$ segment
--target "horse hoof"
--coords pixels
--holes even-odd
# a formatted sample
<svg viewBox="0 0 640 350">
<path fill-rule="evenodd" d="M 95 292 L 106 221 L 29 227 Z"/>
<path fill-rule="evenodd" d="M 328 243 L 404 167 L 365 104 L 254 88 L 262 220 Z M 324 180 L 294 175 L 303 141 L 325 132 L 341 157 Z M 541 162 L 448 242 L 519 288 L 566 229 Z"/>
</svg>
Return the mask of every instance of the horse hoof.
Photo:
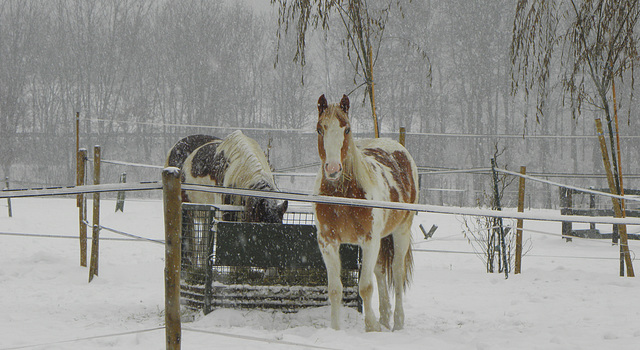
<svg viewBox="0 0 640 350">
<path fill-rule="evenodd" d="M 370 324 L 366 322 L 365 323 L 365 331 L 368 332 L 381 332 L 381 325 L 379 322 L 375 322 Z"/>
<path fill-rule="evenodd" d="M 393 330 L 391 331 L 398 331 L 403 329 L 404 328 L 403 324 L 394 324 Z"/>
<path fill-rule="evenodd" d="M 387 318 L 386 320 L 380 319 L 380 325 L 388 329 L 391 329 L 389 320 Z"/>
</svg>

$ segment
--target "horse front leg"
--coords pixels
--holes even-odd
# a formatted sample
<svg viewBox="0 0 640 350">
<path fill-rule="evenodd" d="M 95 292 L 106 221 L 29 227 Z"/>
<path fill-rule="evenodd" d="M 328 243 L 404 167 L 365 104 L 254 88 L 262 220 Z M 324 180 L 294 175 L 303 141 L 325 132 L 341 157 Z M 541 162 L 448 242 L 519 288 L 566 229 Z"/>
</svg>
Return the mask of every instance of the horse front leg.
<svg viewBox="0 0 640 350">
<path fill-rule="evenodd" d="M 320 248 L 327 271 L 328 285 L 328 294 L 331 306 L 331 327 L 336 330 L 340 330 L 340 310 L 342 306 L 343 288 L 340 276 L 341 272 L 341 264 L 339 252 L 339 244 L 335 243 L 325 243 L 320 242 Z"/>
<path fill-rule="evenodd" d="M 367 332 L 374 331 L 381 331 L 381 326 L 377 319 L 372 307 L 373 281 L 373 275 L 377 260 L 380 244 L 380 240 L 374 238 L 362 245 L 362 262 L 360 274 L 359 288 L 359 292 L 363 302 L 364 313 L 365 317 L 365 329 Z"/>
</svg>

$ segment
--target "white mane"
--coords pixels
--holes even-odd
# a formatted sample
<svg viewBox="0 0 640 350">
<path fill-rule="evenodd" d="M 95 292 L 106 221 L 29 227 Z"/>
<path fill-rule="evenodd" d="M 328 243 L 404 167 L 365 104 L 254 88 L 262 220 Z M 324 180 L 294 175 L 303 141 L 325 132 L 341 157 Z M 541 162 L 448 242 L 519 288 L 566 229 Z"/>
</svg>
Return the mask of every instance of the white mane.
<svg viewBox="0 0 640 350">
<path fill-rule="evenodd" d="M 269 164 L 263 151 L 256 141 L 246 136 L 238 129 L 223 140 L 217 148 L 217 152 L 224 152 L 224 156 L 227 160 L 229 165 L 225 173 L 223 186 L 227 187 L 244 188 L 248 188 L 262 180 L 271 186 L 271 188 L 276 189 L 275 182 Z"/>
</svg>

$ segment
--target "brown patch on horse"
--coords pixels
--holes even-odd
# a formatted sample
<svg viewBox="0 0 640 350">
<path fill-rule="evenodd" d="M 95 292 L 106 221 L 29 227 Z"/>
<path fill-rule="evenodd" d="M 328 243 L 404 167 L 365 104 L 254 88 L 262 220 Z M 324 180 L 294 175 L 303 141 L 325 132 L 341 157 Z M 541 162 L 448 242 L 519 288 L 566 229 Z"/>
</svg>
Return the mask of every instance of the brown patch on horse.
<svg viewBox="0 0 640 350">
<path fill-rule="evenodd" d="M 417 197 L 417 190 L 412 176 L 402 176 L 412 172 L 412 167 L 408 158 L 404 152 L 400 151 L 395 151 L 391 153 L 378 148 L 367 148 L 363 150 L 363 154 L 374 158 L 381 165 L 389 169 L 396 184 L 395 186 L 390 185 L 385 177 L 385 183 L 389 190 L 389 200 L 393 202 L 401 202 L 414 203 Z M 386 210 L 387 219 L 382 235 L 384 237 L 395 231 L 397 227 L 404 224 L 408 220 L 412 220 L 413 212 L 401 210 Z M 393 254 L 392 249 L 386 253 Z"/>
<path fill-rule="evenodd" d="M 372 212 L 371 208 L 342 206 L 338 205 L 316 204 L 316 211 L 318 220 L 322 226 L 327 226 L 328 230 L 319 230 L 318 232 L 326 243 L 350 243 L 355 244 L 360 243 L 360 233 L 365 233 L 364 240 L 371 240 L 372 219 L 371 221 Z"/>
<path fill-rule="evenodd" d="M 413 176 L 403 176 L 403 175 L 412 171 L 411 163 L 405 153 L 401 151 L 395 151 L 391 154 L 379 148 L 367 148 L 362 151 L 364 155 L 373 157 L 378 162 L 388 168 L 389 168 L 394 180 L 400 187 L 399 189 L 389 186 L 390 189 L 397 191 L 399 190 L 402 195 L 402 202 L 415 203 L 417 192 L 413 178 Z M 391 199 L 391 201 L 398 202 L 400 201 L 399 195 L 397 200 Z"/>
<path fill-rule="evenodd" d="M 393 202 L 399 202 L 399 194 L 395 187 L 389 187 L 390 191 L 390 201 Z"/>
<path fill-rule="evenodd" d="M 415 203 L 417 200 L 417 189 L 414 180 L 413 176 L 406 176 L 400 177 L 400 181 L 403 190 L 405 194 L 409 194 L 409 198 L 407 202 L 411 203 Z M 406 153 L 401 151 L 395 151 L 392 155 L 399 167 L 405 171 L 410 172 L 412 171 L 411 162 Z"/>
<path fill-rule="evenodd" d="M 320 122 L 320 120 L 317 125 L 318 134 L 317 139 L 317 143 L 319 155 L 323 163 L 326 159 L 326 151 L 324 147 L 323 139 L 323 135 L 321 133 L 322 126 Z"/>
<path fill-rule="evenodd" d="M 189 155 L 200 146 L 213 141 L 220 140 L 219 138 L 208 135 L 197 134 L 188 136 L 178 141 L 171 149 L 166 162 L 165 166 L 170 167 L 176 167 L 182 169 L 184 162 Z"/>
<path fill-rule="evenodd" d="M 316 214 L 318 220 L 322 226 L 327 226 L 329 230 L 318 230 L 318 234 L 328 243 L 336 242 L 353 243 L 359 243 L 359 235 L 364 234 L 364 240 L 371 240 L 372 220 L 372 208 L 316 203 Z M 356 182 L 353 175 L 343 177 L 338 184 L 329 183 L 326 179 L 322 181 L 320 189 L 320 194 L 328 196 L 344 197 L 349 198 L 365 199 L 365 192 Z"/>
<path fill-rule="evenodd" d="M 191 176 L 195 178 L 209 176 L 212 181 L 217 185 L 221 185 L 224 179 L 224 175 L 229 165 L 227 160 L 224 155 L 224 152 L 216 152 L 219 143 L 213 142 L 204 145 L 197 150 L 193 157 L 191 171 Z"/>
<path fill-rule="evenodd" d="M 334 116 L 339 122 L 340 127 L 346 127 L 349 123 L 348 113 L 341 107 L 334 105 L 329 106 L 324 106 L 321 110 L 319 106 L 319 114 L 318 127 L 320 128 L 324 120 L 324 119 L 328 119 Z M 349 107 L 346 107 L 347 112 Z"/>
<path fill-rule="evenodd" d="M 402 224 L 407 220 L 410 220 L 414 214 L 414 212 L 403 210 L 396 210 L 388 209 L 388 218 L 385 224 L 385 227 L 382 234 L 383 237 L 388 235 L 393 232 L 396 228 Z"/>
</svg>

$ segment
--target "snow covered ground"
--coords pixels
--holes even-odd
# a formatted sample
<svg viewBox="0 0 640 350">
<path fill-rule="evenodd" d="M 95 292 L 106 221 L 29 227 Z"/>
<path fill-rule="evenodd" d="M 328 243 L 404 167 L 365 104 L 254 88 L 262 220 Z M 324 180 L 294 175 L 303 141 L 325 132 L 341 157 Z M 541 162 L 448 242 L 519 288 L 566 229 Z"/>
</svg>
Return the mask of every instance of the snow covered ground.
<svg viewBox="0 0 640 350">
<path fill-rule="evenodd" d="M 578 240 L 568 243 L 559 237 L 527 232 L 524 237 L 531 240 L 531 249 L 523 259 L 523 273 L 505 279 L 503 274 L 486 274 L 478 256 L 458 252 L 472 252 L 472 248 L 461 233 L 461 219 L 457 216 L 421 214 L 416 221 L 428 227 L 436 223 L 439 227 L 432 240 L 425 242 L 419 229 L 414 229 L 416 249 L 457 252 L 416 252 L 414 281 L 406 298 L 406 328 L 398 332 L 365 333 L 361 315 L 350 309 L 343 310 L 342 331 L 329 329 L 329 311 L 327 307 L 302 311 L 296 314 L 222 309 L 183 325 L 182 349 L 403 349 L 640 349 L 640 284 L 637 278 L 618 277 L 618 248 L 607 242 Z M 77 209 L 72 198 L 13 199 L 13 218 L 7 217 L 4 199 L 0 206 L 0 349 L 164 349 L 164 319 L 163 246 L 156 243 L 101 240 L 99 277 L 89 284 L 87 268 L 79 267 L 78 239 L 12 236 L 5 233 L 77 236 Z M 164 239 L 161 201 L 127 201 L 124 213 L 114 213 L 114 201 L 103 201 L 101 224 L 148 238 Z M 559 234 L 560 223 L 525 222 L 525 228 Z M 631 241 L 631 250 L 639 250 L 640 242 Z M 103 230 L 101 237 L 118 237 Z M 637 233 L 640 229 L 632 226 L 630 232 Z"/>
</svg>

